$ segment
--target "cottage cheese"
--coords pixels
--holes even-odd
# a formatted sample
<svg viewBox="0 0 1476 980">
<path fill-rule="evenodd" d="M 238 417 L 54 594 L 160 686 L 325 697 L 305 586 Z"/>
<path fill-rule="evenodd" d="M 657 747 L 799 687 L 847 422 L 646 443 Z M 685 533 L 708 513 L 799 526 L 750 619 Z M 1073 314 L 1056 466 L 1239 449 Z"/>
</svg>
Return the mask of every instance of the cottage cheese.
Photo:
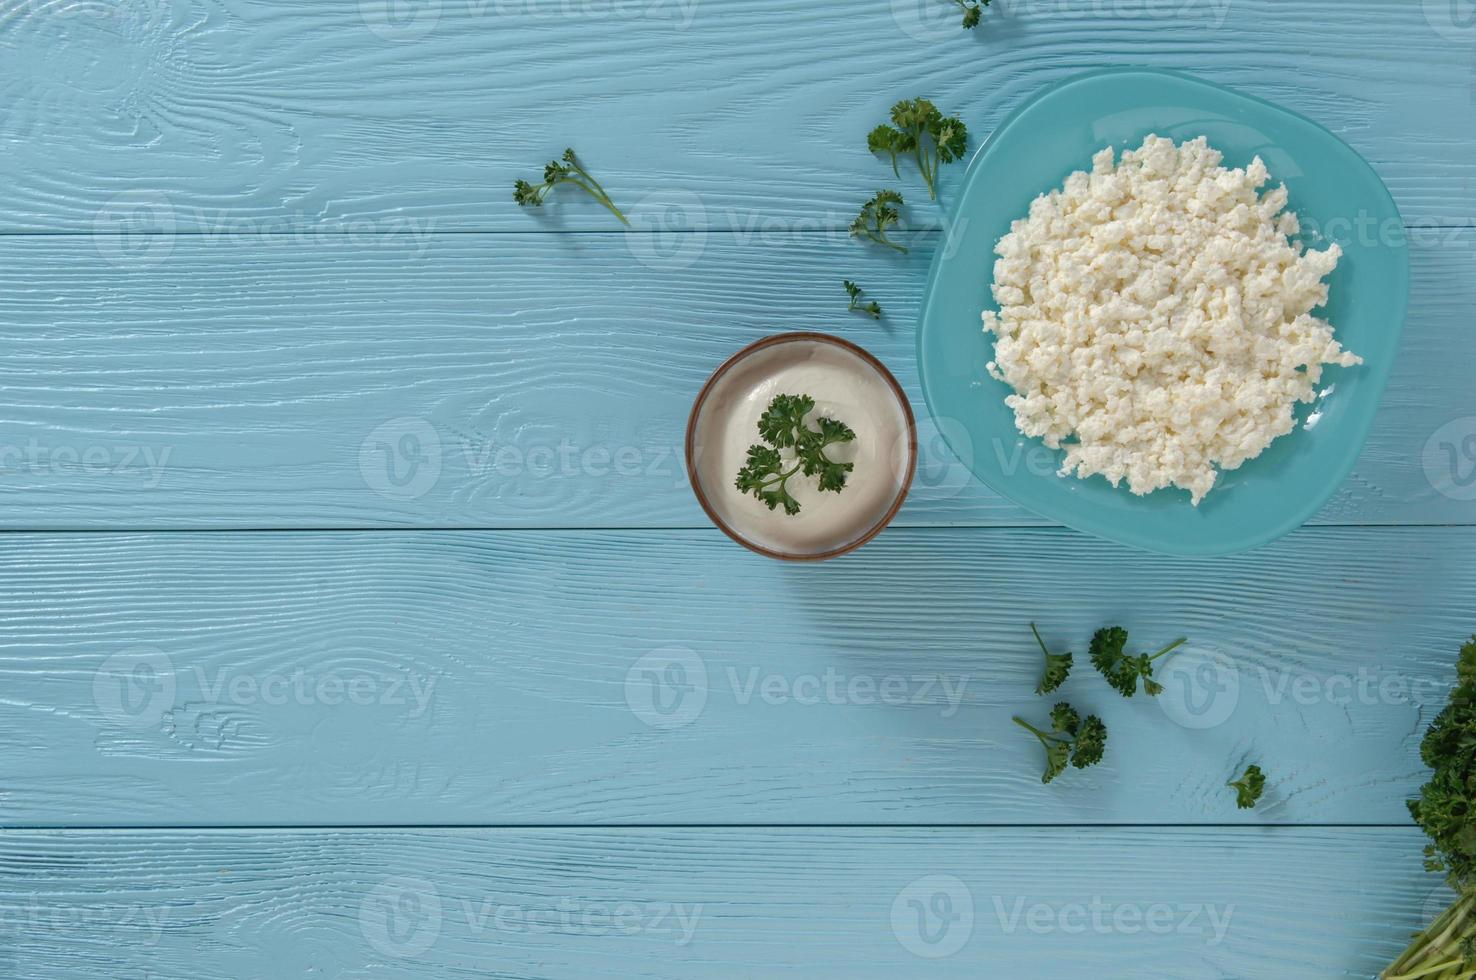
<svg viewBox="0 0 1476 980">
<path fill-rule="evenodd" d="M 1270 175 L 1258 156 L 1246 169 L 1228 169 L 1203 137 L 1177 146 L 1170 140 L 1150 135 L 1139 149 L 1124 152 L 1119 163 L 1110 147 L 1094 155 L 1091 172 L 1074 172 L 1060 189 L 1040 196 L 997 244 L 992 293 L 1001 310 L 983 312 L 984 329 L 997 337 L 989 373 L 1015 390 L 1006 399 L 1020 431 L 1066 451 L 1060 474 L 1084 478 L 1097 474 L 1140 495 L 1169 486 L 1187 489 L 1196 506 L 1215 484 L 1218 470 L 1236 469 L 1294 427 L 1293 407 L 1312 400 L 1325 364 L 1352 366 L 1363 362 L 1336 342 L 1330 325 L 1310 313 L 1327 300 L 1326 277 L 1342 255 L 1336 243 L 1321 251 L 1305 251 L 1289 239 L 1300 230 L 1283 186 L 1260 195 Z"/>
</svg>

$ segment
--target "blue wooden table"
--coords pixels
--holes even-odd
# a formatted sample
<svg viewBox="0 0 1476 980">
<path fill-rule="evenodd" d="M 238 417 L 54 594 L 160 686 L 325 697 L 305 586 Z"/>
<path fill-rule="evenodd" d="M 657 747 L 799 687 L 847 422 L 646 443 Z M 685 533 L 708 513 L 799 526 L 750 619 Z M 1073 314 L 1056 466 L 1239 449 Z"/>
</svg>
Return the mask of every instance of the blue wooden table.
<svg viewBox="0 0 1476 980">
<path fill-rule="evenodd" d="M 770 978 L 1371 978 L 1447 898 L 1402 804 L 1422 783 L 1418 738 L 1449 692 L 1456 646 L 1476 628 L 1476 340 L 1476 13 L 1470 0 L 996 0 L 973 33 L 945 0 L 0 0 L 0 625 L 0 978 Z M 857 246 L 845 233 L 859 203 L 891 178 L 863 138 L 895 99 L 923 94 L 961 115 L 978 138 L 1047 82 L 1114 63 L 1184 68 L 1313 116 L 1362 152 L 1389 184 L 1408 224 L 1414 284 L 1401 358 L 1357 471 L 1309 527 L 1251 554 L 1215 560 L 1160 559 L 1049 526 L 977 485 L 924 419 L 918 484 L 894 526 L 857 554 L 813 568 L 782 565 L 741 551 L 705 522 L 686 483 L 679 447 L 691 398 L 712 367 L 742 344 L 784 328 L 839 332 L 881 356 L 920 406 L 912 334 L 925 271 L 942 235 L 932 208 L 910 215 L 907 256 Z M 1009 717 L 1042 713 L 1032 619 L 1053 646 L 1076 648 L 1108 621 L 1151 639 L 1192 638 L 1164 697 L 1123 701 L 1080 668 L 1064 695 L 1104 716 L 1113 734 L 1105 764 L 1041 786 L 1039 748 Z M 572 143 L 633 221 L 627 233 L 593 202 L 567 194 L 535 214 L 514 206 L 510 186 Z M 1261 806 L 1241 812 L 1224 783 L 1253 760 L 1271 777 Z M 879 323 L 845 313 L 841 279 L 857 279 L 888 313 Z"/>
</svg>

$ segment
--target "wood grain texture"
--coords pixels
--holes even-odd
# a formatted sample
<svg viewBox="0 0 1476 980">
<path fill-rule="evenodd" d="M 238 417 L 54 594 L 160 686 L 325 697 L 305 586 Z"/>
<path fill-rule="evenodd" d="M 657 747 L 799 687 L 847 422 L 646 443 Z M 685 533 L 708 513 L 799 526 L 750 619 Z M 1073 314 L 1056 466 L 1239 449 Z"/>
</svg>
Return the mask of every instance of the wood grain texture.
<svg viewBox="0 0 1476 980">
<path fill-rule="evenodd" d="M 0 961 L 32 980 L 89 980 L 98 976 L 240 980 L 244 978 L 658 978 L 798 976 L 820 978 L 971 977 L 1214 980 L 1230 977 L 1281 980 L 1373 976 L 1444 903 L 1444 886 L 1421 868 L 1422 836 L 1415 830 L 1228 829 L 1163 831 L 1091 828 L 940 830 L 639 830 L 350 832 L 28 832 L 0 836 Z"/>
<path fill-rule="evenodd" d="M 1417 742 L 1446 695 L 1476 596 L 1475 529 L 1309 529 L 1249 556 L 1207 561 L 1148 558 L 1059 529 L 892 530 L 854 555 L 817 567 L 786 566 L 745 553 L 715 532 L 426 532 L 0 535 L 0 744 L 6 746 L 0 821 L 10 826 L 463 824 L 1405 823 L 1404 801 L 1424 779 Z M 1102 715 L 1113 735 L 1104 764 L 1041 786 L 1041 748 L 1009 719 L 1016 713 L 1040 721 L 1059 698 Z M 1084 657 L 1091 631 L 1117 621 L 1149 650 L 1187 635 L 1184 657 L 1159 663 L 1165 694 L 1126 701 L 1106 687 Z M 1042 659 L 1027 629 L 1034 620 L 1053 647 L 1077 652 L 1076 672 L 1056 696 L 1034 696 Z M 1267 799 L 1255 812 L 1237 811 L 1225 782 L 1253 760 L 1271 775 Z"/>
<path fill-rule="evenodd" d="M 614 235 L 277 238 L 180 238 L 166 254 L 137 253 L 142 265 L 120 265 L 86 237 L 0 237 L 0 338 L 9 354 L 0 368 L 0 526 L 15 528 L 290 527 L 454 526 L 459 527 L 705 526 L 684 474 L 681 446 L 690 401 L 711 370 L 739 346 L 780 329 L 818 329 L 848 336 L 876 352 L 898 375 L 922 416 L 920 469 L 901 525 L 1043 523 L 974 482 L 921 409 L 912 328 L 936 235 L 921 236 L 907 257 L 859 248 L 838 233 L 686 235 L 677 245 L 678 269 L 646 250 L 650 237 Z M 1412 303 L 1401 354 L 1374 430 L 1353 475 L 1315 521 L 1340 524 L 1459 523 L 1476 519 L 1476 487 L 1436 491 L 1430 472 L 1469 482 L 1476 461 L 1467 445 L 1476 430 L 1470 394 L 1476 351 L 1469 342 L 1476 240 L 1462 232 L 1430 231 L 1414 237 Z M 857 279 L 887 312 L 879 324 L 846 312 L 842 278 Z M 1009 440 L 967 450 L 1052 469 L 1050 453 Z"/>
<path fill-rule="evenodd" d="M 7 149 L 0 161 L 0 231 L 90 231 L 132 217 L 158 229 L 255 232 L 299 227 L 335 231 L 607 229 L 613 220 L 591 202 L 563 199 L 537 216 L 518 211 L 510 188 L 572 142 L 641 227 L 746 228 L 767 221 L 844 228 L 861 202 L 892 176 L 865 148 L 865 136 L 898 98 L 924 94 L 961 115 L 979 139 L 1043 85 L 1106 62 L 1184 68 L 1301 111 L 1331 128 L 1374 163 L 1411 221 L 1469 223 L 1476 215 L 1471 29 L 1433 4 L 1355 0 L 1330 12 L 1316 0 L 1187 0 L 1171 3 L 996 0 L 979 31 L 964 32 L 952 4 L 930 0 L 792 3 L 787 0 L 567 0 L 315 0 L 122 0 L 112 3 L 7 0 L 0 8 L 0 136 Z M 935 226 L 938 210 L 920 205 L 910 220 Z M 954 166 L 943 177 L 945 198 L 962 172 Z"/>
</svg>

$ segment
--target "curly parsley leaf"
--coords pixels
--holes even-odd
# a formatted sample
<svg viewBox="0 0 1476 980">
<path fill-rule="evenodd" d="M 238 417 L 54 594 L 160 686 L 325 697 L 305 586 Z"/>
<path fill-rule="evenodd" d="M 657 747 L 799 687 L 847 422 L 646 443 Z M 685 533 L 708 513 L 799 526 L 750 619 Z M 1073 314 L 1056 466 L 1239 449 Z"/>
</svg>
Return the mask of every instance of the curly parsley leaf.
<svg viewBox="0 0 1476 980">
<path fill-rule="evenodd" d="M 1094 715 L 1084 719 L 1075 735 L 1071 758 L 1072 765 L 1078 768 L 1087 768 L 1100 762 L 1105 754 L 1107 735 L 1106 726 L 1100 718 Z"/>
<path fill-rule="evenodd" d="M 1069 652 L 1058 654 L 1050 653 L 1033 622 L 1030 626 L 1044 656 L 1044 667 L 1041 679 L 1036 688 L 1036 694 L 1041 695 L 1056 691 L 1068 677 L 1073 664 L 1073 654 Z"/>
<path fill-rule="evenodd" d="M 1105 752 L 1107 733 L 1106 726 L 1099 717 L 1092 715 L 1083 719 L 1073 707 L 1064 702 L 1056 705 L 1051 712 L 1052 730 L 1048 732 L 1039 729 L 1017 716 L 1013 718 L 1015 723 L 1035 735 L 1047 752 L 1046 766 L 1042 776 L 1042 783 L 1048 783 L 1064 772 L 1068 764 L 1077 768 L 1086 768 L 1100 762 Z"/>
<path fill-rule="evenodd" d="M 758 424 L 759 434 L 765 441 L 778 448 L 788 448 L 796 445 L 806 427 L 804 420 L 806 415 L 814 409 L 815 405 L 813 398 L 807 395 L 797 396 L 782 394 L 775 397 L 760 418 Z"/>
<path fill-rule="evenodd" d="M 1153 662 L 1187 641 L 1182 637 L 1153 654 L 1130 654 L 1125 651 L 1129 633 L 1121 627 L 1113 626 L 1098 630 L 1093 636 L 1089 651 L 1091 662 L 1113 688 L 1126 698 L 1136 695 L 1140 678 L 1144 692 L 1150 696 L 1156 696 L 1164 689 L 1153 677 Z"/>
<path fill-rule="evenodd" d="M 899 157 L 912 149 L 906 134 L 886 124 L 879 124 L 867 135 L 868 150 L 873 153 L 885 153 L 889 155 L 895 176 L 900 178 Z"/>
<path fill-rule="evenodd" d="M 799 514 L 800 504 L 788 493 L 787 480 L 794 475 L 795 469 L 784 470 L 782 458 L 778 450 L 769 446 L 757 445 L 749 447 L 746 464 L 737 475 L 735 486 L 741 493 L 750 493 L 773 510 L 781 505 L 787 515 Z"/>
<path fill-rule="evenodd" d="M 1237 807 L 1241 809 L 1253 809 L 1263 792 L 1265 787 L 1265 777 L 1259 765 L 1251 764 L 1239 779 L 1230 781 L 1226 785 L 1236 790 Z"/>
<path fill-rule="evenodd" d="M 1062 701 L 1054 706 L 1051 713 L 1052 726 L 1054 731 L 1071 735 L 1075 735 L 1081 723 L 1080 715 L 1072 706 Z"/>
<path fill-rule="evenodd" d="M 548 195 L 557 185 L 570 184 L 584 191 L 610 211 L 625 224 L 629 226 L 629 221 L 615 205 L 599 183 L 579 162 L 572 148 L 567 148 L 560 160 L 550 161 L 545 167 L 543 183 L 535 185 L 521 179 L 515 181 L 514 200 L 521 206 L 541 207 Z"/>
<path fill-rule="evenodd" d="M 870 152 L 888 154 L 896 176 L 900 176 L 899 158 L 909 155 L 915 161 L 929 191 L 930 198 L 936 199 L 936 183 L 940 165 L 960 159 L 967 149 L 967 128 L 957 117 L 946 117 L 926 98 L 899 101 L 890 109 L 891 124 L 880 124 L 868 134 L 867 143 Z M 969 26 L 969 14 L 965 12 L 965 26 Z"/>
<path fill-rule="evenodd" d="M 816 407 L 811 396 L 781 394 L 774 398 L 758 422 L 759 433 L 768 445 L 756 444 L 749 448 L 746 464 L 737 475 L 734 487 L 742 493 L 751 494 L 773 510 L 780 506 L 792 517 L 800 512 L 800 504 L 789 492 L 788 481 L 797 474 L 817 478 L 820 491 L 841 492 L 854 463 L 832 460 L 826 451 L 829 447 L 855 440 L 855 432 L 842 422 L 826 417 L 816 418 L 812 427 L 805 419 Z M 780 450 L 790 450 L 790 457 L 786 457 Z"/>
<path fill-rule="evenodd" d="M 1459 891 L 1476 884 L 1476 635 L 1460 649 L 1457 667 L 1457 682 L 1446 705 L 1431 723 L 1421 743 L 1421 760 L 1434 771 L 1429 781 L 1422 786 L 1419 798 L 1407 802 L 1412 817 L 1431 839 L 1426 865 L 1429 870 L 1446 872 L 1453 888 Z"/>
<path fill-rule="evenodd" d="M 1459 897 L 1411 942 L 1403 954 L 1379 976 L 1394 980 L 1410 980 L 1440 976 L 1470 976 L 1476 966 L 1476 635 L 1460 648 L 1455 685 L 1448 702 L 1430 724 L 1421 743 L 1421 760 L 1434 771 L 1422 787 L 1418 798 L 1407 801 L 1412 818 L 1428 836 L 1424 863 L 1427 871 L 1444 873 L 1447 882 Z"/>
<path fill-rule="evenodd" d="M 953 2 L 963 10 L 962 25 L 964 29 L 972 29 L 980 23 L 982 12 L 982 8 L 988 6 L 991 0 L 953 0 Z"/>
<path fill-rule="evenodd" d="M 850 228 L 851 235 L 906 253 L 908 248 L 888 238 L 887 230 L 900 222 L 900 207 L 904 202 L 901 194 L 892 190 L 882 190 L 865 203 Z"/>
<path fill-rule="evenodd" d="M 860 300 L 864 292 L 855 282 L 848 280 L 843 280 L 843 285 L 849 296 L 848 312 L 859 312 L 870 316 L 874 319 L 879 319 L 882 314 L 882 308 L 874 301 L 864 303 Z"/>
<path fill-rule="evenodd" d="M 822 417 L 816 420 L 818 436 L 808 437 L 798 449 L 805 476 L 818 476 L 819 490 L 839 492 L 845 487 L 847 477 L 854 467 L 852 462 L 837 462 L 830 459 L 823 451 L 829 446 L 855 440 L 855 433 L 846 424 L 833 419 Z"/>
</svg>

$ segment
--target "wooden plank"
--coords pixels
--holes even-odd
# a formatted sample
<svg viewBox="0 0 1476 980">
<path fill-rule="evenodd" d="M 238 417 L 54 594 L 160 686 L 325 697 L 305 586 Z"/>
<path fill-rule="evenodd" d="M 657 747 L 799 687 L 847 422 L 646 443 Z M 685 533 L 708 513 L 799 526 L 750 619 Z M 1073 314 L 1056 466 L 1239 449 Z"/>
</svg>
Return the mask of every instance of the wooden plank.
<svg viewBox="0 0 1476 980">
<path fill-rule="evenodd" d="M 1449 894 L 1421 865 L 1422 836 L 1414 829 L 1019 829 L 977 830 L 597 830 L 236 832 L 13 832 L 0 836 L 0 962 L 11 959 L 10 975 L 62 980 L 116 977 L 342 977 L 657 978 L 802 976 L 819 978 L 992 977 L 1216 980 L 1226 977 L 1369 977 L 1388 963 Z"/>
<path fill-rule="evenodd" d="M 753 823 L 839 824 L 1405 822 L 1404 801 L 1424 779 L 1417 741 L 1447 694 L 1457 647 L 1473 630 L 1476 529 L 1311 529 L 1250 555 L 1214 561 L 1146 558 L 1074 533 L 1050 529 L 892 530 L 853 556 L 817 567 L 793 567 L 745 553 L 714 532 L 427 532 L 0 535 L 0 745 L 7 746 L 0 818 L 6 826 Z M 1041 786 L 1041 748 L 1010 720 L 1014 713 L 1041 720 L 1061 697 L 1104 717 L 1112 736 L 1104 764 Z M 1111 622 L 1126 625 L 1146 648 L 1189 636 L 1183 658 L 1160 663 L 1166 694 L 1124 701 L 1093 672 L 1083 652 L 1092 631 Z M 1054 647 L 1076 650 L 1079 665 L 1059 695 L 1034 696 L 1042 659 L 1027 629 L 1034 620 Z M 1272 781 L 1261 808 L 1237 812 L 1225 781 L 1256 760 Z"/>
<path fill-rule="evenodd" d="M 862 201 L 892 178 L 888 168 L 865 150 L 865 136 L 896 99 L 924 94 L 963 117 L 978 139 L 1044 85 L 1092 67 L 1124 63 L 1184 68 L 1304 112 L 1345 138 L 1386 177 L 1408 220 L 1469 223 L 1476 215 L 1469 25 L 1429 4 L 1349 0 L 1332 17 L 1317 0 L 1070 3 L 996 0 L 979 31 L 961 31 L 955 8 L 941 0 L 791 3 L 787 0 L 644 0 L 640 3 L 338 0 L 234 0 L 58 4 L 10 0 L 0 7 L 0 88 L 3 93 L 0 231 L 89 231 L 133 220 L 161 231 L 256 233 L 304 228 L 329 233 L 612 228 L 612 219 L 591 202 L 564 200 L 535 217 L 514 206 L 510 188 L 572 142 L 641 227 L 845 227 Z M 936 226 L 938 210 L 919 205 L 910 218 L 918 226 Z M 946 199 L 962 169 L 952 166 L 942 180 Z"/>
<path fill-rule="evenodd" d="M 905 257 L 858 248 L 841 234 L 705 235 L 685 268 L 665 268 L 633 241 L 610 235 L 346 238 L 182 239 L 155 266 L 116 267 L 84 237 L 0 237 L 0 336 L 9 355 L 0 367 L 0 526 L 15 528 L 494 526 L 704 526 L 680 461 L 686 413 L 705 376 L 728 354 L 762 335 L 784 329 L 818 329 L 843 334 L 871 348 L 897 372 L 921 414 L 912 328 L 935 235 Z M 1476 295 L 1476 243 L 1469 235 L 1432 230 L 1414 237 L 1414 288 L 1404 347 L 1375 429 L 1354 474 L 1316 521 L 1324 523 L 1455 523 L 1476 520 L 1476 486 L 1465 486 L 1476 460 L 1459 453 L 1476 431 L 1469 395 L 1476 351 L 1466 340 Z M 938 437 L 939 423 L 923 419 L 921 468 L 901 524 L 1039 524 L 1040 520 L 979 486 Z M 841 279 L 856 278 L 887 312 L 880 323 L 845 312 Z M 1050 467 L 1044 449 L 1021 455 L 1014 439 L 970 450 Z"/>
</svg>

